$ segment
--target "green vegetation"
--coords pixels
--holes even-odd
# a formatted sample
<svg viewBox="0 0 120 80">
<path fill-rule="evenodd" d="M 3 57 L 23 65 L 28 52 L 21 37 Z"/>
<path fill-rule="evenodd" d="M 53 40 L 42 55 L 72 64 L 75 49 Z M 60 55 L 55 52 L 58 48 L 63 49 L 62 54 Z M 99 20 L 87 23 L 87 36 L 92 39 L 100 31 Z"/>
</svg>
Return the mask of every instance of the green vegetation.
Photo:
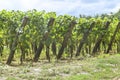
<svg viewBox="0 0 120 80">
<path fill-rule="evenodd" d="M 7 61 L 6 64 L 10 65 L 12 60 L 16 60 L 20 59 L 20 63 L 22 64 L 24 59 L 25 62 L 27 60 L 25 59 L 36 62 L 40 60 L 39 58 L 43 59 L 47 58 L 49 62 L 53 59 L 57 59 L 57 60 L 61 59 L 65 59 L 83 56 L 85 57 L 89 55 L 90 56 L 95 56 L 100 54 L 109 53 L 119 53 L 120 51 L 120 46 L 119 48 L 120 42 L 120 38 L 119 33 L 118 35 L 120 25 L 119 18 L 113 15 L 106 15 L 94 17 L 86 17 L 80 16 L 79 18 L 77 17 L 72 16 L 68 15 L 61 15 L 57 16 L 55 12 L 50 12 L 46 13 L 45 11 L 40 11 L 40 12 L 34 9 L 35 10 L 30 10 L 26 12 L 11 10 L 13 11 L 8 11 L 4 10 L 0 11 L 0 39 L 0 53 L 2 57 L 1 61 L 3 60 L 2 59 Z"/>
<path fill-rule="evenodd" d="M 38 11 L 34 9 L 35 10 L 30 10 L 25 12 L 21 11 L 13 11 L 15 10 L 10 11 L 4 10 L 0 11 L 0 79 L 5 80 L 19 80 L 23 79 L 32 80 L 52 80 L 56 79 L 59 80 L 63 79 L 70 80 L 107 80 L 111 79 L 115 80 L 119 78 L 120 73 L 120 58 L 119 60 L 120 55 L 117 53 L 120 53 L 120 33 L 119 35 L 120 29 L 119 31 L 120 25 L 120 19 L 119 17 L 120 11 L 117 13 L 109 15 L 105 14 L 98 16 L 93 17 L 87 16 L 82 16 L 78 17 L 67 15 L 61 15 L 57 16 L 55 12 L 50 12 L 46 13 L 45 11 Z M 5 63 L 8 64 L 8 65 L 5 65 Z"/>
</svg>

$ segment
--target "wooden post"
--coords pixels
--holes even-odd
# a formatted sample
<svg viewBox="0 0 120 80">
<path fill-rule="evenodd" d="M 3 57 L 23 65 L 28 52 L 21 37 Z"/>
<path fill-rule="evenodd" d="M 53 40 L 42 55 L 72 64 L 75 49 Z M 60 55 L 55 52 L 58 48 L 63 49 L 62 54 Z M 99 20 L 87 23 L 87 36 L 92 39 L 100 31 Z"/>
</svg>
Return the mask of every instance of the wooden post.
<svg viewBox="0 0 120 80">
<path fill-rule="evenodd" d="M 107 32 L 103 33 L 98 37 L 97 42 L 96 42 L 92 52 L 93 57 L 97 51 L 98 47 L 99 48 L 103 38 L 104 38 L 104 36 L 106 33 Z M 106 30 L 107 31 L 110 24 L 111 23 L 107 21 L 105 25 L 104 26 L 104 30 Z"/>
<path fill-rule="evenodd" d="M 81 50 L 84 44 L 87 39 L 87 37 L 88 37 L 90 32 L 94 26 L 95 24 L 95 22 L 93 22 L 90 26 L 90 27 L 84 34 L 82 39 L 81 40 L 76 52 L 76 56 L 75 54 L 76 57 L 80 55 Z"/>
<path fill-rule="evenodd" d="M 15 51 L 17 46 L 18 38 L 20 34 L 19 30 L 16 34 L 16 35 L 11 47 L 9 56 L 8 57 L 6 64 L 10 65 L 12 60 L 14 56 Z M 21 27 L 20 28 L 22 29 L 26 26 L 28 19 L 27 17 L 24 17 L 22 21 Z"/>
<path fill-rule="evenodd" d="M 114 32 L 113 37 L 112 35 L 109 45 L 108 43 L 108 48 L 106 53 L 109 53 L 110 49 L 111 51 L 113 41 L 115 40 L 115 37 L 120 27 L 120 22 L 119 22 Z"/>
<path fill-rule="evenodd" d="M 47 30 L 43 36 L 42 40 L 40 42 L 39 47 L 38 47 L 33 59 L 34 62 L 37 62 L 40 56 L 42 50 L 44 46 L 44 43 L 42 42 L 46 41 L 49 36 L 50 30 L 50 26 L 52 26 L 55 20 L 54 18 L 50 18 L 50 19 L 47 26 L 48 30 L 48 32 Z M 48 59 L 49 52 L 50 51 L 46 51 L 46 55 Z M 48 50 L 48 48 L 46 49 Z M 47 45 L 47 47 L 48 47 L 48 46 Z"/>
<path fill-rule="evenodd" d="M 66 48 L 68 40 L 70 37 L 72 33 L 72 30 L 75 26 L 76 22 L 74 21 L 72 21 L 69 26 L 69 28 L 67 32 L 64 37 L 64 39 L 62 43 L 62 45 L 58 53 L 57 58 L 58 59 L 60 59 L 63 53 L 65 48 Z"/>
</svg>

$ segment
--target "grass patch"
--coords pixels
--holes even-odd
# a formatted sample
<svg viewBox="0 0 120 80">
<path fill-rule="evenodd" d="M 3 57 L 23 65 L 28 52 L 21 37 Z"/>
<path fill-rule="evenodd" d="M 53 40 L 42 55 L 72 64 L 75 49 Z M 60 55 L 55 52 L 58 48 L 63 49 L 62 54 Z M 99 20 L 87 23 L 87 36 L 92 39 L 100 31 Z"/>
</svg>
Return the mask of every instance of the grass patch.
<svg viewBox="0 0 120 80">
<path fill-rule="evenodd" d="M 17 79 L 13 77 L 9 77 L 5 80 L 17 80 Z"/>
<path fill-rule="evenodd" d="M 72 60 L 68 62 L 69 61 L 63 60 L 58 62 L 54 62 L 50 63 L 42 62 L 32 63 L 32 66 L 29 66 L 29 64 L 27 64 L 19 66 L 9 66 L 2 63 L 0 63 L 0 79 L 5 80 L 38 80 L 111 80 L 116 79 L 116 80 L 120 79 L 120 54 L 112 55 L 108 55 L 108 54 L 106 55 L 101 55 L 97 57 L 91 58 L 87 58 L 83 60 Z M 10 77 L 13 76 L 15 77 Z"/>
<path fill-rule="evenodd" d="M 90 78 L 91 76 L 85 74 L 82 74 L 78 75 L 71 76 L 68 78 L 64 80 L 90 80 Z"/>
</svg>

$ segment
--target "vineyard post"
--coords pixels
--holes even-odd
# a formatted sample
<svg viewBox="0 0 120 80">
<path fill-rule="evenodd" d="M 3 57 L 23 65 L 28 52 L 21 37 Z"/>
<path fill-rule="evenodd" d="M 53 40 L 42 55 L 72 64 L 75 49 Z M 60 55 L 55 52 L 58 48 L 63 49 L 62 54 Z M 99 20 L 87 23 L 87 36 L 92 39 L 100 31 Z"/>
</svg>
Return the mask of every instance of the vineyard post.
<svg viewBox="0 0 120 80">
<path fill-rule="evenodd" d="M 72 34 L 72 29 L 75 27 L 76 21 L 71 21 L 70 26 L 69 24 L 69 28 L 67 32 L 64 37 L 64 39 L 62 43 L 62 45 L 58 53 L 57 58 L 58 59 L 60 59 L 64 51 L 64 48 L 66 48 L 68 40 Z"/>
<path fill-rule="evenodd" d="M 97 40 L 97 42 L 96 42 L 92 52 L 93 57 L 97 51 L 98 47 L 99 48 L 103 38 L 105 37 L 103 36 L 107 33 L 105 32 L 101 34 L 100 35 Z M 110 24 L 110 22 L 108 20 L 104 26 L 104 30 L 107 31 Z"/>
<path fill-rule="evenodd" d="M 115 37 L 120 27 L 120 22 L 119 22 L 114 32 L 113 37 L 112 35 L 109 45 L 108 43 L 108 48 L 106 53 L 109 53 L 110 49 L 111 51 L 113 41 L 115 40 Z"/>
<path fill-rule="evenodd" d="M 43 36 L 42 40 L 40 42 L 39 47 L 38 47 L 33 59 L 34 62 L 37 62 L 40 56 L 42 50 L 44 46 L 44 43 L 42 42 L 46 41 L 49 36 L 50 30 L 50 26 L 52 26 L 54 22 L 55 19 L 54 18 L 50 18 L 50 19 L 47 26 L 48 30 L 48 32 L 47 30 Z M 46 55 L 48 59 L 49 57 L 49 51 L 46 51 Z M 47 46 L 47 48 L 50 48 L 48 46 Z M 48 50 L 50 49 L 48 49 L 46 49 Z"/>
<path fill-rule="evenodd" d="M 19 30 L 17 33 L 16 31 L 16 35 L 11 47 L 9 56 L 8 57 L 6 64 L 10 65 L 12 60 L 14 56 L 15 51 L 17 46 L 18 38 L 20 34 Z M 22 23 L 20 27 L 22 29 L 24 29 L 25 25 L 26 26 L 28 19 L 27 17 L 24 17 L 22 21 Z"/>
<path fill-rule="evenodd" d="M 76 52 L 76 56 L 75 54 L 76 57 L 80 55 L 81 50 L 84 44 L 87 39 L 87 37 L 88 37 L 90 32 L 94 26 L 95 24 L 95 22 L 93 22 L 90 26 L 90 27 L 84 34 L 82 39 L 81 40 Z"/>
</svg>

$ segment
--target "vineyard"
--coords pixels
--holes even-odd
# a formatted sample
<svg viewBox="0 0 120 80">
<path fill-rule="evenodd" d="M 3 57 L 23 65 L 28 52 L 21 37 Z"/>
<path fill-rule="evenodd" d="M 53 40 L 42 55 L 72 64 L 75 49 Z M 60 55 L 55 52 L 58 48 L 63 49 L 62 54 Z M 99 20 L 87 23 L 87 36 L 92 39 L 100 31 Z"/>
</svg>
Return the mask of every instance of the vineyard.
<svg viewBox="0 0 120 80">
<path fill-rule="evenodd" d="M 107 17 L 106 16 L 100 17 L 84 17 L 80 16 L 79 18 L 77 17 L 72 16 L 68 15 L 59 15 L 59 16 L 54 12 L 49 12 L 33 10 L 30 10 L 26 12 L 12 10 L 12 11 L 3 10 L 1 11 L 0 12 L 0 61 L 6 60 L 6 64 L 10 65 L 11 64 L 13 60 L 20 59 L 20 63 L 22 64 L 23 62 L 27 60 L 31 61 L 36 62 L 42 59 L 42 60 L 46 60 L 46 58 L 49 62 L 54 59 L 56 60 L 69 59 L 80 59 L 81 55 L 83 57 L 93 57 L 102 54 L 111 54 L 120 53 L 120 36 L 119 31 L 120 25 L 119 18 L 115 17 L 111 15 Z"/>
</svg>

